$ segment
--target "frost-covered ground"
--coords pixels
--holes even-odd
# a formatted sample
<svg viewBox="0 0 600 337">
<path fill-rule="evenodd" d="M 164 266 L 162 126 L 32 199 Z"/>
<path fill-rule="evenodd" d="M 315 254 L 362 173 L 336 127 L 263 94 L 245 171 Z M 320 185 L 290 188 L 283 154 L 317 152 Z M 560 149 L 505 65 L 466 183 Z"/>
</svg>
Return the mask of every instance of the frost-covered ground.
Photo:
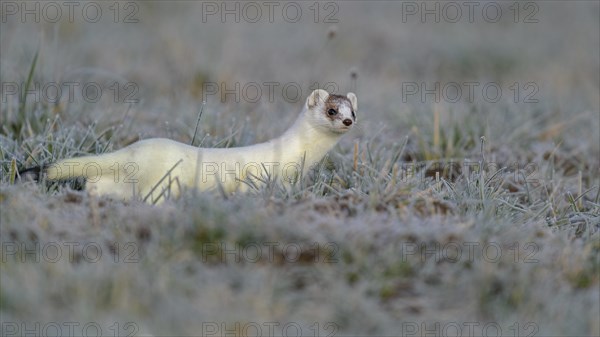
<svg viewBox="0 0 600 337">
<path fill-rule="evenodd" d="M 362 1 L 266 3 L 166 2 L 2 2 L 0 35 L 2 98 L 0 113 L 0 307 L 1 335 L 121 335 L 412 336 L 431 335 L 454 336 L 600 336 L 600 168 L 600 5 L 595 1 L 503 2 L 418 2 Z M 357 92 L 359 124 L 297 188 L 287 193 L 273 185 L 248 194 L 228 196 L 192 192 L 158 206 L 90 197 L 76 183 L 39 184 L 14 182 L 15 171 L 59 158 L 115 150 L 142 138 L 165 137 L 191 143 L 199 110 L 206 101 L 195 144 L 220 147 L 246 145 L 276 137 L 294 120 L 309 92 L 317 86 L 342 93 Z"/>
</svg>

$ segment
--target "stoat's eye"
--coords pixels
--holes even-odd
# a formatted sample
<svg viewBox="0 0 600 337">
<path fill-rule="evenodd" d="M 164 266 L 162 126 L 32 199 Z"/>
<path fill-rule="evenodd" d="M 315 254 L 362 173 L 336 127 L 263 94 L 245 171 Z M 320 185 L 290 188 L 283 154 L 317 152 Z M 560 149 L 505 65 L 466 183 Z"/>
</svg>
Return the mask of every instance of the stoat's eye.
<svg viewBox="0 0 600 337">
<path fill-rule="evenodd" d="M 356 121 L 356 116 L 354 110 L 351 111 L 351 112 L 353 119 L 355 119 Z"/>
<path fill-rule="evenodd" d="M 338 113 L 337 110 L 333 109 L 329 109 L 328 111 L 328 115 L 333 116 L 337 114 Z"/>
</svg>

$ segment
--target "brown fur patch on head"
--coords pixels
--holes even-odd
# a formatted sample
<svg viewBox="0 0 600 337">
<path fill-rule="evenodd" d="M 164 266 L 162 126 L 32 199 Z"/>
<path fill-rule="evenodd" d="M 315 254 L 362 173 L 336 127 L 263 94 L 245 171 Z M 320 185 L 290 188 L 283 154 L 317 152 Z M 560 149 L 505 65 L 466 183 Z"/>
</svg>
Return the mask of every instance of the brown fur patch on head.
<svg viewBox="0 0 600 337">
<path fill-rule="evenodd" d="M 337 119 L 341 121 L 344 117 L 339 112 L 339 106 L 346 104 L 352 109 L 352 105 L 350 100 L 346 96 L 333 94 L 330 94 L 325 102 L 325 109 L 324 111 L 326 116 L 332 121 Z M 335 116 L 331 116 L 327 113 L 330 109 L 334 109 L 338 112 Z"/>
</svg>

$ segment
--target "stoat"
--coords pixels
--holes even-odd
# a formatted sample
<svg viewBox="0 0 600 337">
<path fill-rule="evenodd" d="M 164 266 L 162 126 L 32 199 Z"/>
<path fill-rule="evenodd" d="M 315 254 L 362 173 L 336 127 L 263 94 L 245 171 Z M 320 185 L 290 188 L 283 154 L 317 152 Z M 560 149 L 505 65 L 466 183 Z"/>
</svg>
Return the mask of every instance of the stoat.
<svg viewBox="0 0 600 337">
<path fill-rule="evenodd" d="M 293 125 L 281 136 L 266 142 L 249 146 L 232 148 L 199 148 L 167 139 L 156 138 L 139 141 L 113 153 L 64 159 L 43 168 L 27 169 L 24 173 L 44 174 L 49 181 L 86 177 L 86 189 L 90 192 L 122 199 L 139 198 L 152 203 L 163 201 L 168 196 L 178 196 L 184 187 L 205 190 L 220 189 L 226 193 L 241 191 L 262 184 L 269 179 L 278 179 L 284 183 L 293 183 L 305 172 L 320 161 L 337 143 L 340 139 L 356 122 L 357 96 L 350 92 L 346 96 L 330 94 L 318 88 L 310 94 L 305 103 L 304 109 Z"/>
</svg>

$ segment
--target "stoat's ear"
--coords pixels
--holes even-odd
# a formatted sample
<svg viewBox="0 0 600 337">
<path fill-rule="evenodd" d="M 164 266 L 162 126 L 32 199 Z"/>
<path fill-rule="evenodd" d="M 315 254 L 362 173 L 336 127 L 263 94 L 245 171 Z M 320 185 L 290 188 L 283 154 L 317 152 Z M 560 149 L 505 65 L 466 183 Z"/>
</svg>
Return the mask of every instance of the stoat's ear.
<svg viewBox="0 0 600 337">
<path fill-rule="evenodd" d="M 328 99 L 329 94 L 328 92 L 322 89 L 316 89 L 311 93 L 307 99 L 307 104 L 308 108 L 312 108 L 316 106 L 319 102 L 323 102 Z"/>
<path fill-rule="evenodd" d="M 358 109 L 357 104 L 357 98 L 355 94 L 350 92 L 350 93 L 347 94 L 347 97 L 350 101 L 352 105 L 352 109 L 355 111 L 359 110 Z"/>
</svg>

